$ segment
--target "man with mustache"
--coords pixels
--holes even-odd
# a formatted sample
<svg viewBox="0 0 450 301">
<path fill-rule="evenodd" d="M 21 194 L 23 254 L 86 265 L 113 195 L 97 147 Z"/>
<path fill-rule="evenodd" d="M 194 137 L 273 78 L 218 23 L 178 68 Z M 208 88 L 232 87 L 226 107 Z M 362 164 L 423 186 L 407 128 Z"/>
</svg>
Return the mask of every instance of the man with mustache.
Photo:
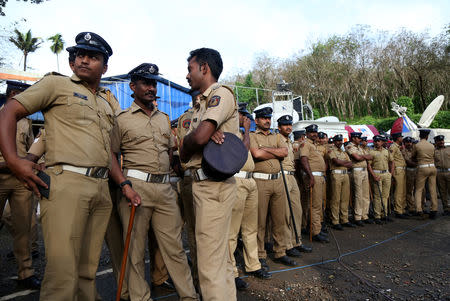
<svg viewBox="0 0 450 301">
<path fill-rule="evenodd" d="M 100 36 L 91 32 L 82 32 L 75 37 L 76 44 L 73 48 L 76 52 L 72 77 L 50 74 L 13 99 L 0 113 L 0 148 L 12 172 L 39 196 L 38 185 L 49 189 L 49 196 L 40 198 L 41 221 L 45 245 L 47 264 L 40 296 L 40 300 L 95 300 L 95 279 L 103 241 L 111 211 L 111 201 L 108 188 L 108 171 L 115 167 L 111 159 L 110 134 L 114 124 L 117 102 L 109 96 L 106 90 L 99 87 L 101 76 L 107 71 L 109 58 L 113 52 L 108 43 Z M 18 158 L 15 144 L 16 120 L 38 111 L 42 111 L 45 119 L 46 139 L 46 172 L 50 178 L 49 185 L 36 176 L 34 170 L 40 169 L 38 164 Z M 136 194 L 130 189 L 123 192 L 127 197 L 136 201 Z"/>
<path fill-rule="evenodd" d="M 255 162 L 255 166 L 253 176 L 256 182 L 258 190 L 258 232 L 257 236 L 258 244 L 258 254 L 262 268 L 269 269 L 266 260 L 267 255 L 264 246 L 266 231 L 266 221 L 270 213 L 272 228 L 272 232 L 274 243 L 275 261 L 289 266 L 295 266 L 297 263 L 286 255 L 286 251 L 288 247 L 290 235 L 290 231 L 287 223 L 286 198 L 281 172 L 280 163 L 288 154 L 288 149 L 285 140 L 281 134 L 277 134 L 270 131 L 272 112 L 272 108 L 268 107 L 254 111 L 255 121 L 257 128 L 255 132 L 250 134 L 250 150 Z"/>
<path fill-rule="evenodd" d="M 182 222 L 176 194 L 170 183 L 170 163 L 174 141 L 168 116 L 157 109 L 155 105 L 157 89 L 157 80 L 160 79 L 157 65 L 144 63 L 128 72 L 131 78 L 130 87 L 133 92 L 134 101 L 130 107 L 117 115 L 117 122 L 112 135 L 112 148 L 114 153 L 121 153 L 123 157 L 123 173 L 119 170 L 115 170 L 113 177 L 122 188 L 126 186 L 133 187 L 141 197 L 140 207 L 136 209 L 128 256 L 127 271 L 128 290 L 131 301 L 138 300 L 149 300 L 151 296 L 150 288 L 145 278 L 145 255 L 146 241 L 150 225 L 154 232 L 161 254 L 174 283 L 181 300 L 198 300 L 181 240 Z M 128 199 L 122 198 L 119 204 L 119 212 L 121 216 L 125 239 L 130 215 L 130 208 Z"/>
</svg>

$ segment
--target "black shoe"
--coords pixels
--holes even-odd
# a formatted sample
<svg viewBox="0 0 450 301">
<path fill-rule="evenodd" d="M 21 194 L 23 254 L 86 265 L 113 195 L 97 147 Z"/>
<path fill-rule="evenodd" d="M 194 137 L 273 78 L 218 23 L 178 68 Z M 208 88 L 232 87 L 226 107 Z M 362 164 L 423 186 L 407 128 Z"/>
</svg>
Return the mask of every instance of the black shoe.
<svg viewBox="0 0 450 301">
<path fill-rule="evenodd" d="M 292 248 L 287 250 L 286 251 L 286 255 L 290 257 L 295 257 L 299 258 L 303 256 L 301 254 L 296 248 Z"/>
<path fill-rule="evenodd" d="M 163 288 L 163 289 L 171 291 L 175 291 L 175 287 L 173 282 L 171 278 L 169 278 L 161 284 L 156 286 L 155 284 L 155 287 L 159 288 Z"/>
<path fill-rule="evenodd" d="M 444 210 L 443 215 L 445 216 L 450 215 L 450 210 Z"/>
<path fill-rule="evenodd" d="M 407 216 L 404 214 L 395 213 L 395 217 L 399 219 L 407 219 Z"/>
<path fill-rule="evenodd" d="M 273 261 L 279 263 L 280 263 L 287 266 L 295 266 L 298 264 L 293 260 L 289 258 L 289 257 L 285 255 L 278 258 L 274 258 Z"/>
<path fill-rule="evenodd" d="M 19 287 L 34 290 L 39 290 L 41 287 L 41 281 L 34 275 L 33 275 L 29 277 L 21 280 L 18 280 L 18 283 Z"/>
<path fill-rule="evenodd" d="M 295 247 L 299 252 L 310 253 L 312 252 L 312 247 L 309 247 L 302 244 L 302 245 Z"/>
<path fill-rule="evenodd" d="M 329 236 L 328 233 L 322 232 L 322 230 L 319 234 L 325 237 L 328 237 Z"/>
<path fill-rule="evenodd" d="M 333 229 L 341 231 L 344 230 L 342 225 L 340 224 L 334 224 L 336 225 L 332 225 L 332 227 Z"/>
<path fill-rule="evenodd" d="M 423 213 L 424 212 L 417 212 L 416 214 L 416 218 L 419 220 L 424 220 L 428 218 L 428 215 Z"/>
<path fill-rule="evenodd" d="M 360 220 L 356 220 L 354 224 L 361 227 L 364 227 L 364 225 L 362 221 Z"/>
<path fill-rule="evenodd" d="M 263 279 L 269 279 L 273 276 L 271 274 L 266 271 L 262 268 L 255 271 L 247 272 L 248 275 L 251 275 L 258 278 Z"/>
<path fill-rule="evenodd" d="M 259 258 L 259 260 L 261 264 L 261 268 L 267 272 L 269 271 L 269 267 L 265 258 Z"/>
<path fill-rule="evenodd" d="M 235 285 L 237 290 L 246 290 L 249 286 L 249 284 L 240 278 L 238 277 L 236 277 L 235 280 Z"/>
<path fill-rule="evenodd" d="M 318 235 L 314 235 L 312 238 L 313 241 L 317 241 L 323 243 L 329 243 L 329 241 L 328 237 L 326 237 L 322 235 L 319 233 Z"/>
<path fill-rule="evenodd" d="M 384 223 L 380 220 L 382 219 L 377 218 L 373 221 L 376 222 L 374 223 L 380 225 Z"/>
<path fill-rule="evenodd" d="M 357 226 L 355 224 L 348 222 L 343 224 L 342 225 L 342 226 L 351 228 L 355 228 Z"/>
<path fill-rule="evenodd" d="M 368 224 L 374 224 L 374 221 L 371 219 L 366 219 L 362 221 L 365 223 Z"/>
<path fill-rule="evenodd" d="M 431 211 L 429 215 L 429 218 L 432 219 L 436 219 L 437 217 L 437 211 Z"/>
</svg>

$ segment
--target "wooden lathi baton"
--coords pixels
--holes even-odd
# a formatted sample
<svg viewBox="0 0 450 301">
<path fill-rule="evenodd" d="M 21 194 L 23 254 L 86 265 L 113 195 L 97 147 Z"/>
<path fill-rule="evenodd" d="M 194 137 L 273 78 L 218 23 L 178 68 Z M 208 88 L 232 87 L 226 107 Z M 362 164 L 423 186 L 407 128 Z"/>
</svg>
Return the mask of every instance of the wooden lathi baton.
<svg viewBox="0 0 450 301">
<path fill-rule="evenodd" d="M 128 253 L 129 246 L 130 242 L 131 234 L 133 226 L 135 214 L 136 206 L 132 205 L 131 206 L 131 212 L 129 220 L 128 228 L 127 233 L 124 249 L 122 261 L 121 266 L 118 288 L 116 296 L 116 301 L 120 301 L 122 287 L 125 274 L 125 271 Z"/>
</svg>

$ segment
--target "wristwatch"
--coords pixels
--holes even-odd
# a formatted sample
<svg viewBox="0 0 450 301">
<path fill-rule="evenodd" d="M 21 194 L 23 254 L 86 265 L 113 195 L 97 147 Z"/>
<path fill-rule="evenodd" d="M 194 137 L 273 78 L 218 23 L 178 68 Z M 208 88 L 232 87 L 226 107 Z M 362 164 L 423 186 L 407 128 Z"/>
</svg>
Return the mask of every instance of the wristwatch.
<svg viewBox="0 0 450 301">
<path fill-rule="evenodd" d="M 127 180 L 123 181 L 123 182 L 119 184 L 120 188 L 122 188 L 126 185 L 130 185 L 128 186 L 132 187 L 132 185 L 131 181 Z"/>
</svg>

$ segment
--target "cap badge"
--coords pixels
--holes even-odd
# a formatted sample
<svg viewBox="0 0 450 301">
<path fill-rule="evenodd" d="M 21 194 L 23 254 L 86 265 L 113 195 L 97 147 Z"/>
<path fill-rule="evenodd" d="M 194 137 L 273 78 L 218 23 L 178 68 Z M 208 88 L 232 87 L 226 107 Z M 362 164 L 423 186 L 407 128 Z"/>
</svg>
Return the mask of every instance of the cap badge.
<svg viewBox="0 0 450 301">
<path fill-rule="evenodd" d="M 92 38 L 91 37 L 90 33 L 86 33 L 84 37 L 85 40 L 88 41 Z"/>
<path fill-rule="evenodd" d="M 152 64 L 149 68 L 149 72 L 153 74 L 153 72 L 154 74 L 156 70 L 154 66 Z"/>
</svg>

